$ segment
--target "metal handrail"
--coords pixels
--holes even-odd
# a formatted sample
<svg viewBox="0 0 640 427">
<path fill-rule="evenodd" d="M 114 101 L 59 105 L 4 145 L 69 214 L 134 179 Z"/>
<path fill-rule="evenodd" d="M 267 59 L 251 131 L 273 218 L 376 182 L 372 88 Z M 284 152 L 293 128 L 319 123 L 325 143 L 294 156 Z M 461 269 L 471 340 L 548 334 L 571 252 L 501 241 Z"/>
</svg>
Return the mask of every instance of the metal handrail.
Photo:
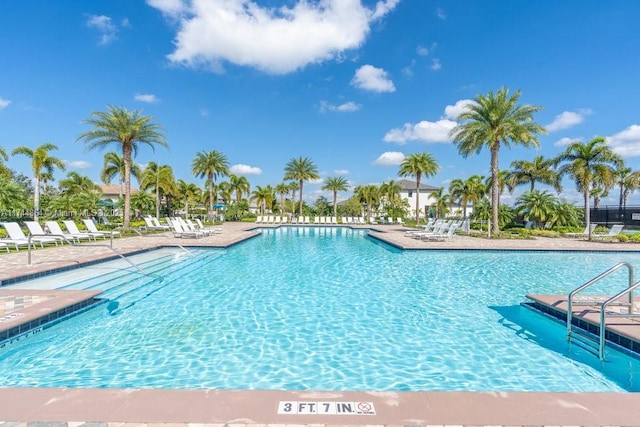
<svg viewBox="0 0 640 427">
<path fill-rule="evenodd" d="M 633 291 L 640 283 L 634 284 L 634 270 L 632 265 L 626 262 L 620 262 L 596 277 L 570 292 L 568 296 L 567 307 L 567 339 L 571 342 L 573 309 L 573 297 L 578 293 L 588 288 L 623 267 L 628 268 L 628 287 L 615 296 L 608 299 L 601 305 L 600 341 L 599 344 L 599 356 L 601 360 L 604 356 L 604 349 L 605 323 L 603 322 L 604 304 L 608 304 L 626 294 L 628 295 L 630 305 L 633 303 Z"/>
<path fill-rule="evenodd" d="M 633 314 L 633 292 L 636 288 L 640 287 L 640 280 L 627 288 L 603 302 L 601 306 L 600 321 L 600 339 L 599 358 L 604 360 L 604 345 L 606 333 L 606 318 L 607 314 L 606 309 L 609 304 L 617 300 L 627 294 L 629 295 L 629 310 L 628 314 L 631 315 Z"/>
<path fill-rule="evenodd" d="M 169 237 L 163 234 L 142 234 L 139 230 L 135 229 L 131 229 L 141 237 L 146 237 L 144 238 L 151 237 L 158 237 L 162 238 L 169 239 Z M 181 249 L 191 256 L 194 256 L 193 253 L 180 244 L 178 243 L 172 242 L 173 244 Z"/>
<path fill-rule="evenodd" d="M 67 238 L 66 236 L 57 234 L 30 234 L 27 236 L 28 240 L 28 247 L 27 251 L 28 255 L 28 265 L 31 265 L 31 237 L 60 237 L 72 246 L 93 247 L 106 247 L 144 275 L 150 275 L 146 271 L 130 260 L 112 246 L 113 240 L 113 235 L 111 232 L 111 241 L 109 245 L 105 244 L 97 244 L 87 243 L 80 245 L 76 245 L 74 241 Z"/>
</svg>

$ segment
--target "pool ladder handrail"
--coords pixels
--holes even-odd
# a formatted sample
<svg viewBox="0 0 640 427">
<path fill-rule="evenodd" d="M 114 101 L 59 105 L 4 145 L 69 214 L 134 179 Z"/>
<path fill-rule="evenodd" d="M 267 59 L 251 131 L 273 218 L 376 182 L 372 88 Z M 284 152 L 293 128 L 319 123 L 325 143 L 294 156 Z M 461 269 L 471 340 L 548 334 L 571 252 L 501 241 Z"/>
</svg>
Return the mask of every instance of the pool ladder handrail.
<svg viewBox="0 0 640 427">
<path fill-rule="evenodd" d="M 135 229 L 131 229 L 141 237 L 145 237 L 146 238 L 151 237 L 155 237 L 168 239 L 167 235 L 161 234 L 142 234 L 139 230 Z M 193 257 L 194 256 L 192 252 L 180 244 L 175 242 L 172 242 L 174 246 L 177 246 L 189 255 Z"/>
<path fill-rule="evenodd" d="M 146 271 L 133 262 L 115 248 L 113 248 L 113 233 L 110 244 L 86 243 L 80 244 L 82 245 L 77 244 L 72 240 L 63 235 L 55 234 L 30 234 L 27 236 L 28 242 L 28 265 L 31 265 L 31 237 L 60 237 L 69 244 L 73 246 L 92 247 L 106 247 L 117 255 L 145 276 L 150 275 Z"/>
<path fill-rule="evenodd" d="M 632 265 L 626 262 L 620 262 L 599 275 L 570 292 L 568 296 L 567 305 L 567 340 L 571 343 L 573 337 L 585 338 L 592 342 L 596 342 L 598 349 L 598 356 L 600 360 L 604 360 L 605 356 L 606 334 L 606 321 L 607 317 L 640 317 L 640 313 L 634 313 L 633 292 L 636 288 L 640 287 L 640 281 L 634 283 L 634 270 Z M 628 286 L 621 291 L 603 301 L 574 301 L 574 297 L 580 292 L 590 287 L 611 274 L 625 266 L 628 271 Z M 573 316 L 573 306 L 599 306 L 600 321 L 599 332 L 597 339 L 593 339 L 586 331 L 584 332 L 574 329 L 572 324 Z M 628 313 L 608 313 L 607 308 L 612 305 L 628 307 Z M 627 295 L 627 302 L 619 302 L 618 300 Z M 576 343 L 587 344 L 583 341 L 575 340 Z M 590 347 L 585 349 L 591 351 Z"/>
</svg>

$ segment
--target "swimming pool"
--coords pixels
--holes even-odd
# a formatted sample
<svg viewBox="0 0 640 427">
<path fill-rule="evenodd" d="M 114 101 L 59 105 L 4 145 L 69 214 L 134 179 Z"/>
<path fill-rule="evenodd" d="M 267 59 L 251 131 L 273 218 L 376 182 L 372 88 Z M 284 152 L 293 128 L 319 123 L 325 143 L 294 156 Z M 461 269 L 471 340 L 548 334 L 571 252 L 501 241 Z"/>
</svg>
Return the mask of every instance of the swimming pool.
<svg viewBox="0 0 640 427">
<path fill-rule="evenodd" d="M 68 273 L 70 287 L 110 288 L 105 293 L 112 301 L 0 350 L 0 374 L 3 386 L 151 388 L 422 391 L 427 390 L 506 391 L 639 391 L 640 362 L 609 349 L 606 363 L 566 343 L 564 326 L 520 306 L 526 293 L 565 293 L 623 259 L 640 267 L 640 255 L 623 253 L 493 252 L 467 251 L 399 251 L 370 238 L 365 231 L 342 228 L 285 227 L 264 230 L 262 235 L 226 250 L 192 250 L 192 255 L 166 250 L 136 257 L 149 276 L 132 272 L 124 278 L 106 266 L 93 267 L 101 276 L 90 280 L 81 271 Z M 594 293 L 612 286 L 613 277 Z"/>
</svg>

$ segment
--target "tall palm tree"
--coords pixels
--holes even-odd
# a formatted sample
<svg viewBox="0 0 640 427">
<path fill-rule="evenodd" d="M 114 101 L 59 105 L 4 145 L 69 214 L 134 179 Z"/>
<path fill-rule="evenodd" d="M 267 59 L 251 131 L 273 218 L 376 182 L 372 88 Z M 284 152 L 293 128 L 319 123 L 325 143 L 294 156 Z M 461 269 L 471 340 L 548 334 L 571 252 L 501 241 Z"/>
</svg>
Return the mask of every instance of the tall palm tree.
<svg viewBox="0 0 640 427">
<path fill-rule="evenodd" d="M 561 183 L 559 175 L 554 169 L 555 159 L 546 159 L 540 155 L 535 157 L 532 161 L 523 160 L 513 161 L 507 179 L 510 188 L 529 183 L 530 185 L 529 191 L 534 191 L 536 182 L 552 186 L 558 193 L 562 191 Z"/>
<path fill-rule="evenodd" d="M 333 216 L 337 218 L 337 193 L 340 191 L 347 191 L 349 187 L 348 182 L 346 178 L 342 176 L 335 177 L 329 177 L 325 179 L 321 190 L 331 191 L 333 196 Z"/>
<path fill-rule="evenodd" d="M 77 139 L 86 144 L 87 150 L 102 149 L 107 146 L 115 145 L 121 148 L 124 165 L 124 189 L 125 193 L 123 227 L 128 230 L 130 224 L 131 202 L 131 195 L 130 180 L 132 168 L 132 159 L 137 153 L 140 144 L 146 144 L 154 151 L 156 146 L 169 147 L 162 133 L 163 129 L 160 125 L 152 122 L 152 117 L 142 115 L 141 111 L 130 111 L 123 107 L 108 106 L 106 111 L 96 111 L 91 113 L 92 117 L 83 121 L 83 123 L 92 126 L 92 129 L 81 134 Z"/>
<path fill-rule="evenodd" d="M 382 198 L 387 202 L 391 204 L 399 200 L 400 199 L 400 195 L 402 188 L 398 183 L 393 180 L 389 180 L 388 182 L 383 182 L 380 186 L 380 193 Z"/>
<path fill-rule="evenodd" d="M 533 114 L 543 108 L 538 106 L 524 105 L 517 105 L 521 94 L 519 90 L 510 96 L 507 88 L 501 88 L 497 93 L 489 92 L 487 96 L 479 95 L 473 101 L 457 118 L 458 125 L 449 133 L 463 158 L 475 153 L 479 153 L 485 145 L 491 152 L 491 166 L 492 186 L 491 195 L 492 217 L 492 227 L 495 232 L 499 232 L 499 208 L 500 196 L 498 175 L 499 171 L 499 151 L 501 146 L 522 145 L 526 147 L 538 147 L 539 143 L 536 134 L 546 134 L 546 129 L 533 120 Z"/>
<path fill-rule="evenodd" d="M 113 151 L 105 153 L 103 167 L 100 174 L 100 178 L 105 184 L 109 184 L 117 176 L 119 187 L 119 198 L 121 198 L 123 194 L 123 189 L 125 181 L 125 165 L 123 157 L 114 152 Z M 141 169 L 139 165 L 134 162 L 131 165 L 131 175 L 139 181 L 141 174 Z"/>
<path fill-rule="evenodd" d="M 227 205 L 230 204 L 232 197 L 232 193 L 234 192 L 232 184 L 229 182 L 225 181 L 220 183 L 218 186 L 218 193 L 219 197 L 223 200 L 223 203 Z"/>
<path fill-rule="evenodd" d="M 451 196 L 449 201 L 452 203 L 457 200 L 463 209 L 463 217 L 467 218 L 467 207 L 470 202 L 474 211 L 478 202 L 479 202 L 487 195 L 487 188 L 483 181 L 483 177 L 478 175 L 473 175 L 465 180 L 459 179 L 453 179 L 450 183 L 449 188 L 449 192 Z"/>
<path fill-rule="evenodd" d="M 538 191 L 534 190 L 522 194 L 517 199 L 515 208 L 518 213 L 523 216 L 526 220 L 530 220 L 539 225 L 542 225 L 554 217 L 557 206 L 557 202 L 553 195 L 546 191 Z"/>
<path fill-rule="evenodd" d="M 209 196 L 208 213 L 210 221 L 213 221 L 213 206 L 215 202 L 213 195 L 213 188 L 215 180 L 218 176 L 225 176 L 229 175 L 229 165 L 227 157 L 219 151 L 214 150 L 208 152 L 202 151 L 198 152 L 192 162 L 192 172 L 196 177 L 201 178 L 206 177 L 206 184 L 208 188 Z"/>
<path fill-rule="evenodd" d="M 299 157 L 290 160 L 285 166 L 284 175 L 285 180 L 289 179 L 298 181 L 299 191 L 299 214 L 302 214 L 303 200 L 303 184 L 305 180 L 319 179 L 320 177 L 316 166 L 311 159 L 304 157 Z"/>
<path fill-rule="evenodd" d="M 24 155 L 31 159 L 31 164 L 34 175 L 34 220 L 38 222 L 38 217 L 40 205 L 40 188 L 43 178 L 47 178 L 51 179 L 53 172 L 56 167 L 62 171 L 66 170 L 65 163 L 60 159 L 49 155 L 50 151 L 59 149 L 57 146 L 51 143 L 46 143 L 33 150 L 25 146 L 21 146 L 17 147 L 12 151 L 12 155 Z"/>
<path fill-rule="evenodd" d="M 567 146 L 564 152 L 559 155 L 556 159 L 558 163 L 567 162 L 559 167 L 558 171 L 561 176 L 567 174 L 573 178 L 579 191 L 583 193 L 584 205 L 584 216 L 587 229 L 589 229 L 589 239 L 591 239 L 591 233 L 589 209 L 590 192 L 596 176 L 614 175 L 614 167 L 622 164 L 622 159 L 610 149 L 604 137 L 597 137 L 585 144 L 578 141 L 572 143 Z"/>
<path fill-rule="evenodd" d="M 415 212 L 416 218 L 416 225 L 419 221 L 419 214 L 421 210 L 419 201 L 421 177 L 434 177 L 441 168 L 433 156 L 427 152 L 416 153 L 406 156 L 401 163 L 398 175 L 402 177 L 415 176 L 416 180 L 416 208 Z"/>
<path fill-rule="evenodd" d="M 248 180 L 245 176 L 239 176 L 232 174 L 229 177 L 229 182 L 232 190 L 235 194 L 237 203 L 242 200 L 244 194 L 250 194 L 250 184 Z"/>
<path fill-rule="evenodd" d="M 149 162 L 142 173 L 140 185 L 143 191 L 152 190 L 155 194 L 156 218 L 160 217 L 160 211 L 161 195 L 164 194 L 166 195 L 176 191 L 176 187 L 175 180 L 171 166 L 165 165 L 159 165 L 154 162 Z"/>
</svg>

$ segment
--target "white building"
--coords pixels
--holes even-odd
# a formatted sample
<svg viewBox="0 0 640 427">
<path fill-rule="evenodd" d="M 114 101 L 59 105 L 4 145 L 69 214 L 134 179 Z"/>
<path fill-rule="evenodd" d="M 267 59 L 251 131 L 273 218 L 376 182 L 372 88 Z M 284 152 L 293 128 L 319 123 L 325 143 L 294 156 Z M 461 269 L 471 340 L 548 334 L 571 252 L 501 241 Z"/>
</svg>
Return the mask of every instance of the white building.
<svg viewBox="0 0 640 427">
<path fill-rule="evenodd" d="M 396 182 L 401 186 L 400 197 L 403 199 L 408 201 L 410 210 L 409 215 L 414 217 L 417 209 L 420 211 L 419 216 L 423 218 L 428 215 L 429 209 L 435 202 L 434 197 L 433 199 L 432 194 L 440 189 L 436 187 L 421 183 L 419 189 L 419 202 L 420 206 L 417 206 L 418 201 L 416 195 L 416 182 L 408 180 L 400 180 Z"/>
</svg>

